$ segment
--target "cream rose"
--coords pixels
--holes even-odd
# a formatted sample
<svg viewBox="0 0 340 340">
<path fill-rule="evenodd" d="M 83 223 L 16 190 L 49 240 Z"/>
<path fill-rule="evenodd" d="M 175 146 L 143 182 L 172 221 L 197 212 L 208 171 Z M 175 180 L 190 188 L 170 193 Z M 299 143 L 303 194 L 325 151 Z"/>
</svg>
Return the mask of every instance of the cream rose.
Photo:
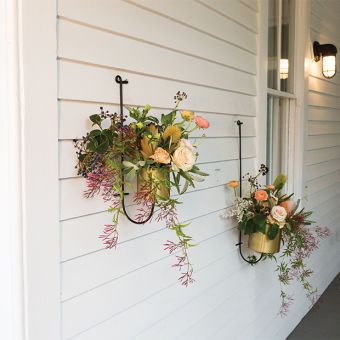
<svg viewBox="0 0 340 340">
<path fill-rule="evenodd" d="M 190 150 L 194 152 L 195 149 L 193 145 L 186 139 L 181 139 L 179 145 L 180 146 L 186 147 L 190 149 Z"/>
<path fill-rule="evenodd" d="M 194 147 L 191 145 L 189 141 L 185 140 L 181 140 L 178 147 L 175 151 L 172 157 L 172 169 L 175 171 L 179 171 L 179 169 L 184 170 L 182 171 L 187 171 L 191 170 L 196 161 L 196 155 L 194 151 Z"/>
<path fill-rule="evenodd" d="M 285 221 L 285 220 L 287 216 L 287 212 L 283 207 L 279 206 L 274 206 L 271 210 L 271 215 L 276 221 L 281 222 Z"/>
</svg>

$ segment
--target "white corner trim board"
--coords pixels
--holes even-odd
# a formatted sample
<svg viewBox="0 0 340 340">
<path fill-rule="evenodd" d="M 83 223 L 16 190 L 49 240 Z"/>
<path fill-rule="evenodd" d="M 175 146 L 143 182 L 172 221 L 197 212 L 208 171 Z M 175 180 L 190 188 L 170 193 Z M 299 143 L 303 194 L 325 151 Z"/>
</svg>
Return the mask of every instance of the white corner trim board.
<svg viewBox="0 0 340 340">
<path fill-rule="evenodd" d="M 0 136 L 0 147 L 1 161 L 0 174 L 2 181 L 0 202 L 1 206 L 0 269 L 1 276 L 0 289 L 1 306 L 0 313 L 1 320 L 0 339 L 16 340 L 60 340 L 60 271 L 59 230 L 58 215 L 59 211 L 58 194 L 58 139 L 56 38 L 56 1 L 33 0 L 29 2 L 21 1 L 0 0 L 0 68 L 1 72 L 0 85 L 0 105 L 1 113 Z"/>
<path fill-rule="evenodd" d="M 19 1 L 20 54 L 21 74 L 20 84 L 23 98 L 21 104 L 23 123 L 22 127 L 23 197 L 24 260 L 25 272 L 25 309 L 26 314 L 25 325 L 26 336 L 27 340 L 55 340 L 60 339 L 60 241 L 58 217 L 59 213 L 58 158 L 58 116 L 57 93 L 57 51 L 56 1 L 33 0 L 31 1 Z"/>
<path fill-rule="evenodd" d="M 23 315 L 24 309 L 23 286 L 22 236 L 21 191 L 21 167 L 20 128 L 21 122 L 19 100 L 19 74 L 18 51 L 17 6 L 16 1 L 0 0 L 0 115 L 1 119 L 0 130 L 0 151 L 1 157 L 0 176 L 2 180 L 0 200 L 1 214 L 0 261 L 0 298 L 1 302 L 0 313 L 1 324 L 0 333 L 0 338 L 4 339 L 19 340 L 24 340 Z"/>
</svg>

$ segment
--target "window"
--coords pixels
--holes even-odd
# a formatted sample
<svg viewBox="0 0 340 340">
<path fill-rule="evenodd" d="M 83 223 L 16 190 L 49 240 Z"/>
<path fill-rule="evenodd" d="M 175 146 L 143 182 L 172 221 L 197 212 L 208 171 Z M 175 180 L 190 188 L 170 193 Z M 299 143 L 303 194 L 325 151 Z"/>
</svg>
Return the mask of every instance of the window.
<svg viewBox="0 0 340 340">
<path fill-rule="evenodd" d="M 267 78 L 267 142 L 266 159 L 269 170 L 267 182 L 272 183 L 273 179 L 281 172 L 288 174 L 290 157 L 289 152 L 292 141 L 291 126 L 291 116 L 294 115 L 296 104 L 296 98 L 294 92 L 294 58 L 295 28 L 295 0 L 268 0 L 268 55 Z"/>
</svg>

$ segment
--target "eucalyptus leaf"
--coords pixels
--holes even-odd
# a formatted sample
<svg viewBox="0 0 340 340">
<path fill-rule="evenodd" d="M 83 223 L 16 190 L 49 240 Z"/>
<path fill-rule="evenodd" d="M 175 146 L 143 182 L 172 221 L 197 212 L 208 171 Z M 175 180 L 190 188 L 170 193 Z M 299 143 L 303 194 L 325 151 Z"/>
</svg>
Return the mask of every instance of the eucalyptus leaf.
<svg viewBox="0 0 340 340">
<path fill-rule="evenodd" d="M 136 177 L 136 171 L 135 169 L 131 169 L 131 171 L 130 171 L 126 174 L 126 178 L 129 182 L 130 181 L 134 178 Z"/>
<path fill-rule="evenodd" d="M 197 182 L 203 182 L 206 180 L 204 178 L 197 176 L 192 176 L 193 180 Z"/>
<path fill-rule="evenodd" d="M 201 176 L 208 176 L 210 175 L 201 171 L 196 167 L 195 169 L 194 167 L 189 171 L 191 172 Z"/>
<path fill-rule="evenodd" d="M 179 179 L 179 174 L 177 175 L 176 176 L 174 172 L 172 173 L 173 175 L 174 183 L 173 181 L 175 188 L 176 186 L 176 189 L 178 193 L 179 194 L 180 194 Z"/>
<path fill-rule="evenodd" d="M 134 164 L 128 161 L 125 161 L 125 159 L 122 163 L 124 167 L 129 168 L 131 168 L 135 170 L 138 170 L 138 166 L 137 166 Z"/>
<path fill-rule="evenodd" d="M 189 184 L 188 180 L 187 182 L 186 180 L 183 188 L 181 192 L 181 194 L 185 193 L 187 191 Z"/>
<path fill-rule="evenodd" d="M 181 170 L 180 172 L 180 176 L 181 174 L 188 182 L 189 180 L 190 185 L 194 187 L 194 185 L 192 177 L 187 173 Z"/>
</svg>

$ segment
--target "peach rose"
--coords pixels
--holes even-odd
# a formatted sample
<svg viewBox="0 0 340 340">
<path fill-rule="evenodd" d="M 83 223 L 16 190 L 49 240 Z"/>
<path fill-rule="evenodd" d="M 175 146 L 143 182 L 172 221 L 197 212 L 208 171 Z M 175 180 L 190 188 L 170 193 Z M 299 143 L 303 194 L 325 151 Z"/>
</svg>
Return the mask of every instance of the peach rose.
<svg viewBox="0 0 340 340">
<path fill-rule="evenodd" d="M 230 181 L 226 184 L 231 188 L 235 188 L 239 186 L 239 181 L 235 180 L 231 180 L 233 181 Z"/>
<path fill-rule="evenodd" d="M 264 190 L 257 190 L 255 193 L 255 197 L 257 201 L 266 201 L 268 199 L 268 195 L 266 191 Z"/>
<path fill-rule="evenodd" d="M 267 186 L 268 189 L 272 191 L 275 191 L 275 186 L 271 184 Z"/>
<path fill-rule="evenodd" d="M 280 206 L 284 208 L 286 211 L 288 216 L 291 216 L 292 212 L 295 207 L 295 202 L 291 200 L 286 200 L 288 201 L 285 201 L 281 203 L 280 202 Z"/>
<path fill-rule="evenodd" d="M 285 219 L 284 221 L 280 222 L 276 220 L 270 215 L 267 216 L 267 221 L 271 224 L 278 224 L 280 229 L 284 228 L 286 221 L 285 223 Z"/>
<path fill-rule="evenodd" d="M 286 217 L 287 217 L 287 213 L 285 209 L 281 206 L 274 206 L 271 210 L 271 215 L 276 221 L 281 222 L 285 221 Z"/>
<path fill-rule="evenodd" d="M 169 164 L 170 162 L 170 156 L 168 152 L 162 148 L 160 147 L 159 147 L 155 150 L 154 154 L 149 157 L 155 161 L 155 162 L 165 164 Z"/>
<path fill-rule="evenodd" d="M 209 128 L 210 125 L 208 121 L 202 117 L 200 116 L 196 116 L 195 118 L 195 122 L 198 127 L 204 129 Z"/>
</svg>

